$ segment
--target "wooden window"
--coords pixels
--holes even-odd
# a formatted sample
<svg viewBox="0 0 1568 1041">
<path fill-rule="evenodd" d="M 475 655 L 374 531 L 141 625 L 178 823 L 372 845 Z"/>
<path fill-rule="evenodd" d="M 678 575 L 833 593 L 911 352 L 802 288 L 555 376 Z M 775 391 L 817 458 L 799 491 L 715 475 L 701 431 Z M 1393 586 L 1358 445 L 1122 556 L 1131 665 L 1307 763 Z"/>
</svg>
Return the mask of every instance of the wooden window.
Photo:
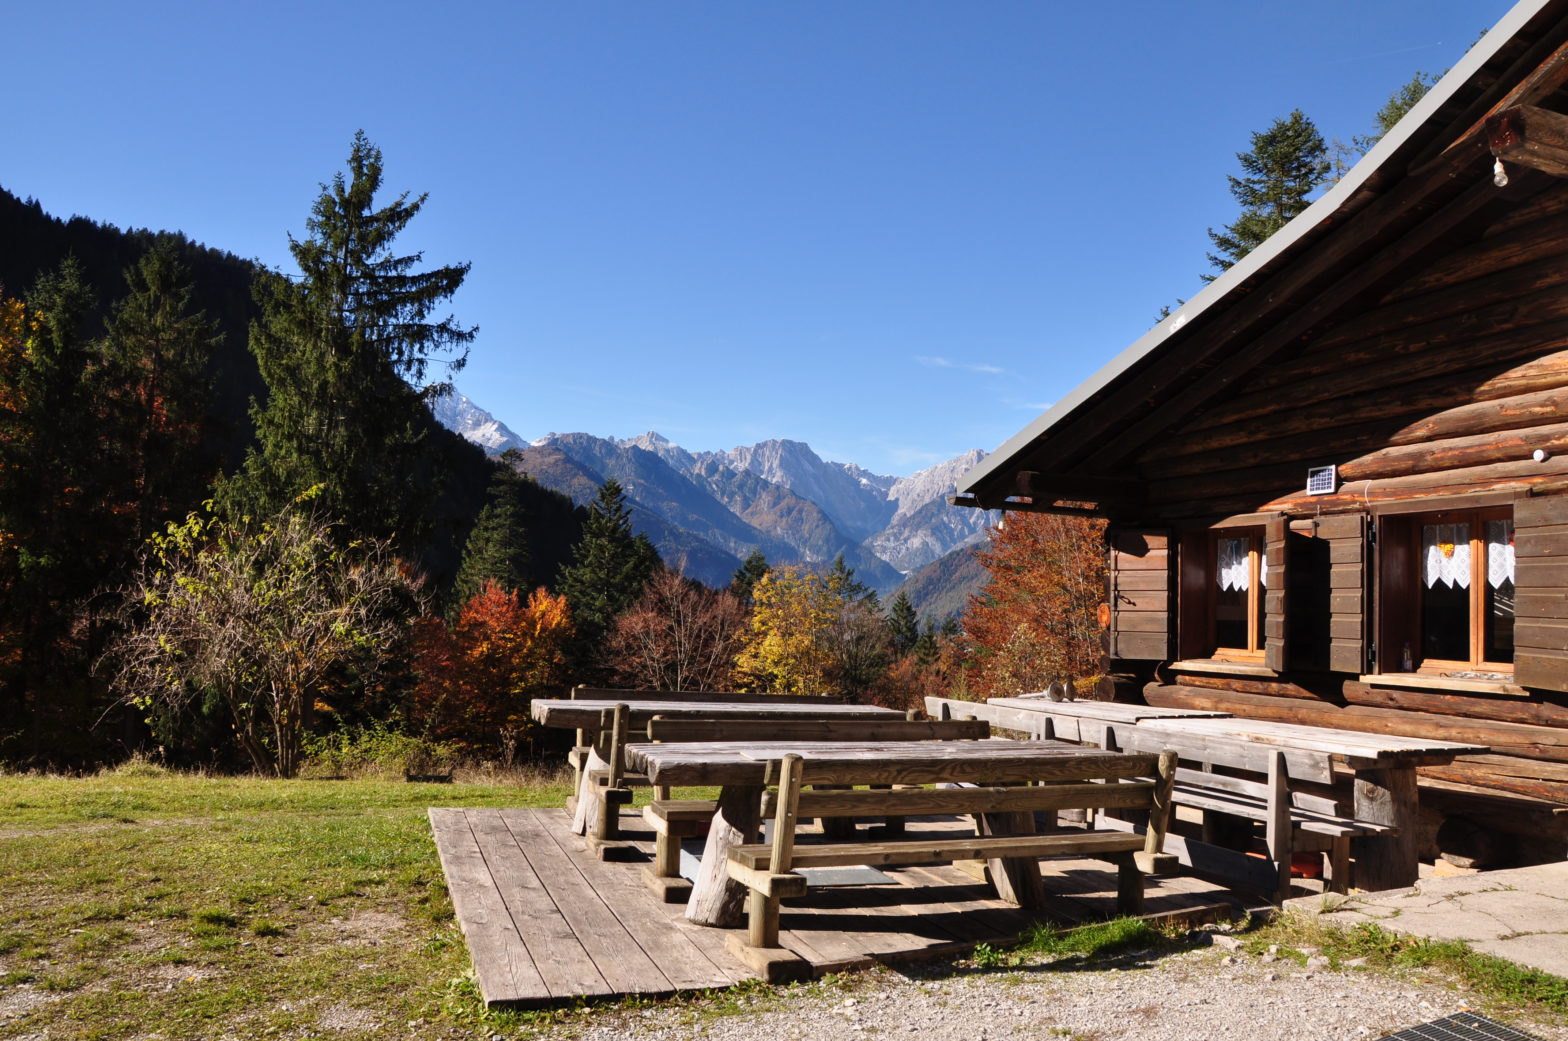
<svg viewBox="0 0 1568 1041">
<path fill-rule="evenodd" d="M 1515 587 L 1514 580 L 1514 526 L 1511 508 L 1462 510 L 1384 518 L 1382 575 L 1383 623 L 1379 672 L 1512 674 L 1514 658 Z"/>
<path fill-rule="evenodd" d="M 1264 657 L 1266 605 L 1265 537 L 1263 529 L 1221 529 L 1211 533 L 1209 542 L 1208 595 L 1209 645 L 1215 658 L 1230 660 L 1260 660 Z"/>
</svg>

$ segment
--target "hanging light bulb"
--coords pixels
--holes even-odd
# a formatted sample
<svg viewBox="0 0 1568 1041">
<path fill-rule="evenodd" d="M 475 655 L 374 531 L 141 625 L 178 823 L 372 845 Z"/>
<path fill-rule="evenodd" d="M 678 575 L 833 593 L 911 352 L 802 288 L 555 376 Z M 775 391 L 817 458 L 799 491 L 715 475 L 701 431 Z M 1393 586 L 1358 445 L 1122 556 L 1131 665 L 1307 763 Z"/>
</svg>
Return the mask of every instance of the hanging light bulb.
<svg viewBox="0 0 1568 1041">
<path fill-rule="evenodd" d="M 1505 168 L 1501 158 L 1497 158 L 1494 163 L 1493 178 L 1493 182 L 1496 187 L 1501 188 L 1505 187 L 1509 184 L 1509 179 Z"/>
</svg>

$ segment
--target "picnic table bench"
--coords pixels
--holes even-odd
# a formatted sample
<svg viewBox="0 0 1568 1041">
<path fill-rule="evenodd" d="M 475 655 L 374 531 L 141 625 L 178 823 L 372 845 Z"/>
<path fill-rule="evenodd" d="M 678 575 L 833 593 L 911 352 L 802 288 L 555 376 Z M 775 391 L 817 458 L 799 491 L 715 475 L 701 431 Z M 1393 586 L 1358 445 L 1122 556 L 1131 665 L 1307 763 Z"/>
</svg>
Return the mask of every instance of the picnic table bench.
<svg viewBox="0 0 1568 1041">
<path fill-rule="evenodd" d="M 861 721 L 795 720 L 701 719 L 655 717 L 647 724 L 646 739 L 655 742 L 693 742 L 788 740 L 857 742 L 937 740 L 976 740 L 990 737 L 990 725 L 980 720 L 919 721 L 902 719 Z M 667 903 L 688 900 L 693 886 L 680 875 L 681 840 L 703 834 L 717 809 L 716 801 L 701 799 L 678 800 L 660 796 L 643 808 L 643 819 L 656 832 L 654 865 L 647 869 L 647 882 Z M 884 815 L 885 827 L 891 832 L 900 831 L 904 817 Z M 850 825 L 837 831 L 853 834 L 853 821 L 834 819 L 833 823 Z"/>
<path fill-rule="evenodd" d="M 1088 856 L 1118 864 L 1118 898 L 1126 910 L 1142 904 L 1142 873 L 1163 870 L 1176 862 L 1161 851 L 1175 758 L 1089 750 L 1059 742 L 989 741 L 848 742 L 717 742 L 702 744 L 631 744 L 626 755 L 656 783 L 723 785 L 686 917 L 701 924 L 734 925 L 749 902 L 750 920 L 747 942 L 736 947 L 737 955 L 772 980 L 799 970 L 797 959 L 777 947 L 779 900 L 805 891 L 799 868 L 847 864 L 900 864 L 984 860 L 1000 896 L 1026 907 L 1040 906 L 1044 892 L 1037 858 L 1048 855 Z M 821 837 L 810 845 L 796 843 L 798 823 L 806 817 L 908 816 L 975 814 L 982 834 L 968 838 L 914 830 L 880 843 Z M 1144 835 L 1076 830 L 1033 834 L 1034 811 L 1077 807 L 1112 807 L 1148 810 L 1151 820 Z M 972 787 L 802 790 L 807 785 L 926 785 L 971 782 Z M 771 844 L 755 845 L 758 822 L 767 814 L 775 819 Z M 777 793 L 764 800 L 763 786 L 770 781 L 779 785 Z"/>
</svg>

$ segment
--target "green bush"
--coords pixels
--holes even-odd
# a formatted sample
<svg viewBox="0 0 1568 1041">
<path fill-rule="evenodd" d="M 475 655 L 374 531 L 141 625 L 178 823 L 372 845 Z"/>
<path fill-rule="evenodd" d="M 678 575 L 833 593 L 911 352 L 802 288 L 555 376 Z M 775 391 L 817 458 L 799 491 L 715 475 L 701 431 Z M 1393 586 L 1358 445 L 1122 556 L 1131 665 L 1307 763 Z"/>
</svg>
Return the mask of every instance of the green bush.
<svg viewBox="0 0 1568 1041">
<path fill-rule="evenodd" d="M 379 723 L 361 727 L 347 727 L 327 734 L 306 736 L 303 776 L 377 776 L 391 774 L 430 774 L 449 773 L 459 758 L 459 749 L 454 743 L 435 741 L 403 733 Z"/>
</svg>

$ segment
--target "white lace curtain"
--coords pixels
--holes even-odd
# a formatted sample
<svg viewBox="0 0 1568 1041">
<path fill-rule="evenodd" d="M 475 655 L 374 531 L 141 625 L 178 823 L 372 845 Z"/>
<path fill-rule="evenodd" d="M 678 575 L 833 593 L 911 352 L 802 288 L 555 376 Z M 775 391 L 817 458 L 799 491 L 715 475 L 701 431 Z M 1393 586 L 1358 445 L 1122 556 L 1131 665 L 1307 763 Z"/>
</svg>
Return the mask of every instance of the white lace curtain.
<svg viewBox="0 0 1568 1041">
<path fill-rule="evenodd" d="M 1250 587 L 1250 577 L 1251 573 L 1250 558 L 1251 540 L 1244 538 L 1220 538 L 1218 542 L 1218 584 L 1220 589 L 1228 591 L 1247 591 Z"/>
<path fill-rule="evenodd" d="M 1423 580 L 1428 589 L 1442 583 L 1454 588 L 1469 588 L 1472 558 L 1469 523 L 1423 525 Z M 1495 589 L 1514 579 L 1513 525 L 1510 520 L 1485 521 L 1487 578 L 1490 585 Z"/>
</svg>

